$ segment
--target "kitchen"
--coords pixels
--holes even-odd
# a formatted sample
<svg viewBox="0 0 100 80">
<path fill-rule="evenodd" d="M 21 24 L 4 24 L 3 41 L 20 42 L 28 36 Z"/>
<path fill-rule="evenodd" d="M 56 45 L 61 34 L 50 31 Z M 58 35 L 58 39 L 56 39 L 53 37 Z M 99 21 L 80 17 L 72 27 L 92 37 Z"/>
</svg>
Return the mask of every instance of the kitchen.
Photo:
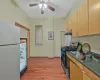
<svg viewBox="0 0 100 80">
<path fill-rule="evenodd" d="M 75 0 L 76 2 L 70 10 L 68 14 L 66 16 L 66 21 L 64 16 L 64 18 L 51 18 L 51 17 L 47 19 L 35 19 L 31 18 L 24 13 L 20 7 L 17 7 L 12 4 L 10 0 L 4 0 L 0 1 L 1 6 L 0 9 L 1 10 L 0 19 L 5 21 L 9 24 L 13 24 L 14 27 L 15 23 L 16 22 L 17 22 L 29 28 L 31 33 L 30 44 L 30 57 L 31 63 L 28 64 L 31 65 L 21 78 L 21 80 L 29 80 L 30 78 L 33 79 L 37 80 L 37 79 L 41 80 L 46 80 L 50 78 L 50 80 L 63 79 L 61 80 L 67 79 L 64 75 L 63 71 L 60 64 L 60 35 L 60 31 L 65 31 L 69 32 L 72 31 L 72 42 L 81 42 L 82 46 L 83 46 L 84 43 L 88 43 L 90 46 L 91 47 L 89 51 L 90 52 L 92 53 L 92 58 L 88 58 L 85 60 L 79 60 L 84 58 L 84 56 L 79 54 L 80 55 L 76 55 L 77 52 L 67 52 L 65 56 L 67 57 L 68 61 L 68 62 L 67 66 L 70 72 L 70 79 L 73 80 L 100 80 L 100 72 L 99 68 L 100 64 L 97 59 L 94 59 L 93 55 L 94 57 L 99 59 L 100 49 L 100 33 L 99 35 L 100 31 L 99 27 L 100 23 L 99 21 L 100 15 L 99 17 L 100 10 L 99 12 L 100 6 L 100 0 Z M 20 45 L 17 46 L 19 47 L 15 50 L 19 51 L 15 54 L 17 55 L 12 54 L 15 52 L 8 52 L 7 51 L 3 49 L 3 51 L 6 51 L 6 53 L 10 53 L 9 56 L 9 63 L 15 64 L 15 65 L 6 65 L 8 64 L 6 61 L 6 64 L 0 64 L 3 66 L 0 70 L 3 70 L 0 74 L 3 74 L 3 76 L 1 75 L 0 76 L 4 78 L 2 80 L 15 80 L 15 78 L 18 80 L 20 80 L 20 73 L 19 69 L 20 63 L 19 58 L 23 59 L 25 59 L 25 62 L 23 63 L 27 64 L 26 62 L 26 56 L 24 56 L 25 58 L 19 56 L 23 54 L 17 54 L 18 53 L 20 53 L 19 49 Z M 35 35 L 34 37 L 35 31 L 35 25 L 43 25 L 43 45 L 38 46 L 36 45 L 35 44 Z M 54 40 L 48 40 L 48 31 L 54 31 Z M 46 61 L 45 60 L 42 61 L 42 62 L 38 60 L 36 61 L 35 62 L 34 57 L 47 57 L 47 63 L 44 63 Z M 5 74 L 1 73 L 4 72 L 9 72 L 7 73 L 10 76 L 14 75 L 8 79 L 8 78 L 4 76 Z M 34 71 L 35 69 L 41 74 L 37 74 L 37 76 L 36 77 Z M 0 59 L 4 60 L 3 56 L 8 56 L 5 54 L 3 54 Z M 53 61 L 52 57 L 59 58 L 59 59 Z M 40 68 L 40 63 L 43 64 L 44 67 Z M 49 75 L 47 76 L 44 75 L 50 72 L 49 71 L 52 73 Z M 13 35 L 17 35 L 13 33 L 11 34 L 10 35 L 8 31 L 9 36 Z M 11 46 L 10 51 L 13 51 L 11 50 L 15 51 L 14 50 Z M 13 55 L 19 57 L 14 59 Z M 53 66 L 56 65 L 52 70 L 52 68 L 48 68 Z M 50 75 L 53 73 L 55 69 L 55 74 L 54 75 Z M 4 34 L 7 33 L 2 30 L 0 31 L 4 33 Z M 26 44 L 22 42 L 21 45 L 26 45 Z M 38 65 L 39 69 L 37 69 L 35 66 Z M 13 36 L 14 39 L 12 40 L 15 40 L 16 36 Z M 47 64 L 49 64 L 49 66 L 47 65 L 46 69 L 43 68 L 46 67 L 46 65 Z M 35 8 L 31 8 L 33 12 Z M 6 40 L 11 39 L 10 37 L 7 39 L 3 39 Z M 16 65 L 14 61 L 17 61 L 18 65 L 17 63 Z M 24 64 L 24 68 L 27 68 L 26 64 L 25 66 Z M 43 70 L 45 74 L 43 75 L 40 73 L 43 73 Z M 5 65 L 7 70 L 4 69 L 4 67 Z M 10 71 L 11 72 L 12 70 L 12 74 L 9 74 Z M 20 44 L 20 41 L 18 41 L 18 44 Z M 18 31 L 17 30 L 13 31 L 14 32 Z M 56 74 L 57 70 L 59 72 Z M 11 69 L 12 66 L 15 68 L 13 69 L 12 67 Z M 39 71 L 38 70 L 40 69 L 43 69 Z M 15 73 L 16 72 L 15 76 L 13 73 Z M 68 4 L 70 3 L 66 3 L 64 4 Z M 19 38 L 18 39 L 21 37 L 18 35 Z M 24 48 L 26 47 L 20 46 Z M 11 66 L 11 67 L 7 67 L 7 66 Z M 13 28 L 9 29 L 12 30 Z M 63 74 L 62 75 L 62 76 L 59 75 Z M 85 2 L 80 2 L 83 1 Z M 6 27 L 4 30 L 5 31 Z M 52 1 L 54 0 L 50 0 Z M 68 0 L 70 1 L 72 0 Z M 4 4 L 5 2 L 5 6 Z M 48 50 L 48 54 L 47 52 Z M 55 0 L 57 2 L 58 0 L 57 1 Z"/>
</svg>

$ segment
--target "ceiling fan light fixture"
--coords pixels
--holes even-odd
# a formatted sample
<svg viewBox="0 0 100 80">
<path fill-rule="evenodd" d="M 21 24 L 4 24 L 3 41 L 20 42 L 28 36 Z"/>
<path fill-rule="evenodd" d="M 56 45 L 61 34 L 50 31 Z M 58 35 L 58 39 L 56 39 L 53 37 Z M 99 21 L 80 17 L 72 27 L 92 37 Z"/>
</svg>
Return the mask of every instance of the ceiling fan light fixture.
<svg viewBox="0 0 100 80">
<path fill-rule="evenodd" d="M 42 4 L 39 4 L 39 8 L 42 8 Z"/>
<path fill-rule="evenodd" d="M 47 8 L 47 4 L 44 4 L 44 8 Z"/>
</svg>

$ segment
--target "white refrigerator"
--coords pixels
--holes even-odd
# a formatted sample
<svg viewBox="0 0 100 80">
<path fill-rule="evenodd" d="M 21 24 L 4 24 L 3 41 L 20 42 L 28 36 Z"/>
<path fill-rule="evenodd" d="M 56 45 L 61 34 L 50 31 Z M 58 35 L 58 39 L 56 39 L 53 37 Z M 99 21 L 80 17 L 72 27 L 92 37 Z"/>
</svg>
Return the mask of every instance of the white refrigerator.
<svg viewBox="0 0 100 80">
<path fill-rule="evenodd" d="M 9 23 L 1 22 L 0 23 L 0 80 L 20 80 L 20 29 L 17 27 L 13 25 L 7 24 Z"/>
</svg>

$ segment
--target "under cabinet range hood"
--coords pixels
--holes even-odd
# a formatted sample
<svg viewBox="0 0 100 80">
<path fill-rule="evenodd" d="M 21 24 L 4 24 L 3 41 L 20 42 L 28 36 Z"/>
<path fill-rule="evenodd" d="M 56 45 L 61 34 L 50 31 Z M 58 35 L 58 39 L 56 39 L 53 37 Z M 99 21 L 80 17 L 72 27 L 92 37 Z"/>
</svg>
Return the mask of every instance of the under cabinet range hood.
<svg viewBox="0 0 100 80">
<path fill-rule="evenodd" d="M 67 32 L 66 34 L 65 32 L 65 46 L 70 46 L 70 45 L 72 38 L 72 33 L 71 32 Z"/>
</svg>

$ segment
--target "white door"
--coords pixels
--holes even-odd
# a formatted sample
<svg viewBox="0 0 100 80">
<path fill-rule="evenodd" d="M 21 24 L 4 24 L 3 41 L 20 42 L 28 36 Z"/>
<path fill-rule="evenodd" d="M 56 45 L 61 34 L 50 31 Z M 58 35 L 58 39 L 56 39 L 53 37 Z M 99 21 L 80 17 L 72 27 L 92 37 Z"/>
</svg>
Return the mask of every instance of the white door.
<svg viewBox="0 0 100 80">
<path fill-rule="evenodd" d="M 64 46 L 65 46 L 65 31 L 61 31 L 60 33 L 61 39 L 60 37 L 61 41 L 61 47 Z"/>
<path fill-rule="evenodd" d="M 7 46 L 0 46 L 0 80 L 20 80 L 20 46 L 18 45 L 11 45 Z"/>
</svg>

